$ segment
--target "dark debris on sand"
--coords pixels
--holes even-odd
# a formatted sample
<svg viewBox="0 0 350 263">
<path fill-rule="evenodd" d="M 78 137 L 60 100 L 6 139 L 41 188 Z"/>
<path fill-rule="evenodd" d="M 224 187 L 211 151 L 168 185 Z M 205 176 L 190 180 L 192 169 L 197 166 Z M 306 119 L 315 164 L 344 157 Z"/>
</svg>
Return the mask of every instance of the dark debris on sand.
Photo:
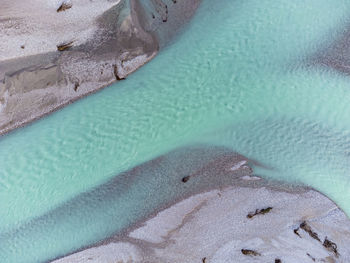
<svg viewBox="0 0 350 263">
<path fill-rule="evenodd" d="M 261 256 L 261 254 L 256 251 L 248 249 L 241 249 L 242 254 L 248 256 Z"/>
<path fill-rule="evenodd" d="M 61 52 L 69 49 L 73 46 L 73 41 L 70 42 L 66 43 L 65 43 L 58 45 L 57 46 L 57 50 Z"/>
<path fill-rule="evenodd" d="M 62 12 L 67 10 L 71 8 L 72 8 L 72 4 L 64 3 L 63 2 L 57 10 L 57 12 Z"/>
<path fill-rule="evenodd" d="M 268 213 L 274 208 L 272 207 L 268 207 L 266 208 L 260 209 L 256 209 L 256 211 L 254 212 L 250 212 L 247 216 L 247 218 L 251 219 L 252 218 L 257 215 L 263 215 Z"/>
</svg>

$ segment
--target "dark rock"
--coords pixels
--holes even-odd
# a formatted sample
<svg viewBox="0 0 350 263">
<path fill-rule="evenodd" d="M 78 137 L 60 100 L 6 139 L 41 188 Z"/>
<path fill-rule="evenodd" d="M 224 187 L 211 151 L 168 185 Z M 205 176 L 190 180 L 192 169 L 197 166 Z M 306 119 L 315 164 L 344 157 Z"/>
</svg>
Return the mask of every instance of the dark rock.
<svg viewBox="0 0 350 263">
<path fill-rule="evenodd" d="M 338 257 L 337 245 L 333 242 L 331 241 L 326 237 L 323 243 L 323 246 L 328 250 L 332 252 Z"/>
<path fill-rule="evenodd" d="M 58 45 L 57 48 L 57 50 L 62 52 L 63 51 L 70 49 L 73 45 L 73 41 L 71 41 L 71 42 Z"/>
<path fill-rule="evenodd" d="M 182 182 L 185 183 L 188 181 L 189 181 L 190 177 L 191 176 L 186 176 L 182 178 Z"/>
<path fill-rule="evenodd" d="M 301 238 L 301 237 L 298 231 L 299 231 L 300 228 L 296 228 L 298 229 L 294 229 L 293 232 L 298 236 Z"/>
</svg>

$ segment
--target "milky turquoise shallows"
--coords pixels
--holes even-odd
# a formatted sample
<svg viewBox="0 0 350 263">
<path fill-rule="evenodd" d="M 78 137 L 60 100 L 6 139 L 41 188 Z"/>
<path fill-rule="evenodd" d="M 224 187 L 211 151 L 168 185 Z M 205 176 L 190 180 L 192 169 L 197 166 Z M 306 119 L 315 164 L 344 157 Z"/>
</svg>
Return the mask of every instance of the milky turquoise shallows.
<svg viewBox="0 0 350 263">
<path fill-rule="evenodd" d="M 350 23 L 350 2 L 346 0 L 329 1 L 325 0 L 292 1 L 288 0 L 247 0 L 243 1 L 225 0 L 216 1 L 204 0 L 195 18 L 180 37 L 154 60 L 124 81 L 107 88 L 25 128 L 0 138 L 0 262 L 40 262 L 66 253 L 112 234 L 137 218 L 130 215 L 127 207 L 137 200 L 136 195 L 148 190 L 141 187 L 127 196 L 119 208 L 109 211 L 110 203 L 89 210 L 85 216 L 93 219 L 87 221 L 70 218 L 74 211 L 62 211 L 61 217 L 47 229 L 44 224 L 37 224 L 34 231 L 24 227 L 33 219 L 49 213 L 53 209 L 61 206 L 79 193 L 88 191 L 123 171 L 177 147 L 198 143 L 222 145 L 273 168 L 267 171 L 257 167 L 257 174 L 282 180 L 309 184 L 332 198 L 350 215 L 350 78 L 324 66 L 309 62 L 338 39 Z M 116 223 L 104 222 L 106 217 L 101 212 L 112 213 Z M 155 206 L 163 200 L 154 200 Z M 153 199 L 162 198 L 154 194 Z"/>
</svg>

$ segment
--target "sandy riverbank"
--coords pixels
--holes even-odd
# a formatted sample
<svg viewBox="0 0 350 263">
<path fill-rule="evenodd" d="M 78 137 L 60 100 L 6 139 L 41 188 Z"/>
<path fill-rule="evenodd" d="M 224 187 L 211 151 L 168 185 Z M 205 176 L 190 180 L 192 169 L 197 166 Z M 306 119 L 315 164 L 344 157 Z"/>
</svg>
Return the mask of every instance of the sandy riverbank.
<svg viewBox="0 0 350 263">
<path fill-rule="evenodd" d="M 299 194 L 281 192 L 264 187 L 260 188 L 229 187 L 222 190 L 214 190 L 188 198 L 159 213 L 153 218 L 146 221 L 144 225 L 132 231 L 118 242 L 114 242 L 85 250 L 56 261 L 56 263 L 73 262 L 206 262 L 338 262 L 350 262 L 350 250 L 348 245 L 350 241 L 350 222 L 343 212 L 331 201 L 317 192 L 312 190 Z M 259 214 L 250 218 L 246 216 L 258 209 L 264 209 L 273 208 L 268 212 Z"/>
<path fill-rule="evenodd" d="M 0 34 L 2 38 L 0 45 L 0 135 L 44 116 L 78 99 L 125 78 L 134 71 L 152 59 L 157 53 L 160 47 L 165 45 L 190 18 L 194 13 L 199 4 L 200 0 L 185 1 L 154 1 L 153 5 L 148 6 L 138 1 L 131 0 L 105 1 L 93 2 L 85 0 L 78 0 L 73 2 L 51 1 L 39 1 L 33 0 L 25 3 L 6 0 L 0 13 Z M 57 12 L 64 2 L 70 7 L 66 10 Z"/>
<path fill-rule="evenodd" d="M 204 148 L 200 150 L 195 148 L 184 152 L 183 159 L 187 156 L 188 162 L 194 170 L 190 173 L 179 164 L 187 162 L 180 158 L 177 165 L 168 168 L 173 186 L 182 178 L 182 183 L 175 187 L 182 192 L 183 199 L 178 199 L 145 218 L 123 232 L 73 254 L 52 262 L 58 263 L 75 262 L 192 262 L 289 262 L 348 262 L 350 258 L 350 220 L 336 204 L 320 193 L 307 187 L 287 185 L 280 182 L 267 181 L 254 175 L 253 171 L 249 166 L 258 164 L 239 155 L 218 149 Z M 144 171 L 146 167 L 164 166 L 164 159 L 159 159 L 137 168 L 138 172 Z M 126 178 L 130 179 L 135 174 L 131 173 Z M 168 156 L 182 156 L 175 153 Z M 188 191 L 193 194 L 187 196 Z M 188 177 L 182 176 L 188 173 Z"/>
</svg>

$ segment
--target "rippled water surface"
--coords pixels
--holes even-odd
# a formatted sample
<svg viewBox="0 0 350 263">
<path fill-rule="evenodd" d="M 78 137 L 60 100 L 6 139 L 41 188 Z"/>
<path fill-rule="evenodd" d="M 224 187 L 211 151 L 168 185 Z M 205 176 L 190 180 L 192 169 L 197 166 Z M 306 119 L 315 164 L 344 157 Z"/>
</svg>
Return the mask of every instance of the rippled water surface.
<svg viewBox="0 0 350 263">
<path fill-rule="evenodd" d="M 25 128 L 0 138 L 0 262 L 40 262 L 59 256 L 111 235 L 146 212 L 137 206 L 149 190 L 146 183 L 138 180 L 129 191 L 124 189 L 118 202 L 103 199 L 95 206 L 86 201 L 76 202 L 74 198 L 106 182 L 118 174 L 180 146 L 202 143 L 224 146 L 262 163 L 271 169 L 255 168 L 257 174 L 286 181 L 308 184 L 328 195 L 350 215 L 350 78 L 331 67 L 331 63 L 318 63 L 319 59 L 342 38 L 350 24 L 350 2 L 345 0 L 330 1 L 326 0 L 292 1 L 288 0 L 268 1 L 204 0 L 197 14 L 183 34 L 154 60 L 124 81 L 107 88 Z M 150 195 L 148 201 L 158 205 L 162 196 Z"/>
</svg>

